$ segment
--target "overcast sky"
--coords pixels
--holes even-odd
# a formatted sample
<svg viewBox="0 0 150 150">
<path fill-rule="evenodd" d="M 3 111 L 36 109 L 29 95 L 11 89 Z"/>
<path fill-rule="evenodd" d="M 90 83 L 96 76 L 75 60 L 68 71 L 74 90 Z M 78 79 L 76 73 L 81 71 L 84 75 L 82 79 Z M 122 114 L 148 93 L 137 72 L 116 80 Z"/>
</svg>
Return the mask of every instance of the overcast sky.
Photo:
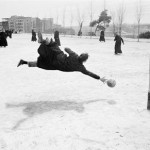
<svg viewBox="0 0 150 150">
<path fill-rule="evenodd" d="M 84 25 L 88 25 L 90 21 L 90 11 L 92 7 L 93 20 L 94 19 L 98 19 L 98 17 L 100 13 L 104 8 L 104 1 L 105 3 L 105 7 L 108 11 L 108 14 L 110 14 L 110 10 L 111 11 L 115 12 L 123 0 L 0 0 L 0 20 L 3 18 L 8 17 L 8 18 L 12 16 L 12 15 L 16 15 L 28 17 L 38 17 L 42 19 L 43 18 L 54 18 L 54 23 L 59 22 L 57 23 L 62 24 L 63 16 L 64 13 L 65 15 L 65 26 L 69 26 L 71 21 L 70 22 L 71 14 L 72 14 L 73 21 L 72 25 L 78 25 L 78 17 L 77 12 L 79 12 L 80 16 L 84 16 Z M 124 5 L 126 10 L 125 15 L 124 23 L 136 23 L 136 16 L 135 18 L 136 10 L 136 3 L 140 0 L 124 0 Z M 150 23 L 150 0 L 141 0 L 142 6 L 142 13 L 143 11 L 141 23 Z"/>
</svg>

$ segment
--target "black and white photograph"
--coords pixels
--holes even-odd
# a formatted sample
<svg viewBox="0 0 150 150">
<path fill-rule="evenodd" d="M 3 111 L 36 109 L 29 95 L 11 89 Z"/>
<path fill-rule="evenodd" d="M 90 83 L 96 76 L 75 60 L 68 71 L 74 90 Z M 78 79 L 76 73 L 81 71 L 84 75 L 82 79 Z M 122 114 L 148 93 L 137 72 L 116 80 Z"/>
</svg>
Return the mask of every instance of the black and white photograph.
<svg viewBox="0 0 150 150">
<path fill-rule="evenodd" d="M 150 150 L 150 0 L 0 0 L 0 150 Z"/>
</svg>

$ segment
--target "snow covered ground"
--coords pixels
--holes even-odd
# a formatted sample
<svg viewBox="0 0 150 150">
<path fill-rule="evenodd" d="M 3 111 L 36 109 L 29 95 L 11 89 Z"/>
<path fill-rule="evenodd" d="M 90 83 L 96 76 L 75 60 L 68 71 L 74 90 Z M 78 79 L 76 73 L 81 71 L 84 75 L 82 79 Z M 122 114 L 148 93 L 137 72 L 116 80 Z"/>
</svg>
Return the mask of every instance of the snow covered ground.
<svg viewBox="0 0 150 150">
<path fill-rule="evenodd" d="M 107 38 L 105 43 L 100 43 L 96 37 L 92 39 L 83 37 L 82 38 L 66 36 L 60 36 L 61 44 L 61 50 L 65 47 L 69 47 L 78 53 L 88 52 L 90 56 L 85 65 L 87 69 L 103 77 L 116 79 L 117 84 L 115 88 L 111 88 L 99 81 L 77 72 L 68 73 L 57 71 L 48 71 L 37 68 L 29 68 L 25 66 L 16 67 L 18 62 L 21 58 L 27 60 L 36 60 L 38 54 L 37 49 L 40 45 L 36 42 L 31 42 L 31 34 L 13 34 L 12 40 L 8 38 L 8 47 L 4 48 L 0 48 L 0 131 L 0 149 L 5 150 L 92 150 L 150 150 L 150 113 L 147 109 L 149 78 L 149 67 L 150 45 L 150 41 L 142 40 L 139 43 L 132 39 L 125 39 L 125 45 L 122 45 L 123 54 L 119 56 L 114 55 L 114 43 L 113 38 Z M 43 35 L 45 36 L 52 37 L 49 35 Z"/>
</svg>

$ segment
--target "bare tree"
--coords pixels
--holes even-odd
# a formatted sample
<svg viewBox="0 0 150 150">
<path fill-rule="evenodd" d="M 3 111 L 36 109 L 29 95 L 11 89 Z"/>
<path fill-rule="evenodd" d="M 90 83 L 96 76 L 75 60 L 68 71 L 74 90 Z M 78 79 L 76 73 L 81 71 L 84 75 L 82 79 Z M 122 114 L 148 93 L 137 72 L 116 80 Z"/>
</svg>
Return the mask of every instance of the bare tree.
<svg viewBox="0 0 150 150">
<path fill-rule="evenodd" d="M 58 26 L 59 14 L 57 9 L 56 19 L 56 23 Z"/>
<path fill-rule="evenodd" d="M 137 23 L 138 37 L 137 35 L 138 39 L 138 43 L 139 41 L 140 27 L 141 18 L 142 16 L 142 9 L 141 0 L 138 0 L 137 4 L 136 2 L 136 15 Z"/>
<path fill-rule="evenodd" d="M 135 38 L 136 25 L 134 22 L 132 26 L 133 32 L 133 38 Z"/>
<path fill-rule="evenodd" d="M 81 14 L 79 8 L 77 8 L 77 19 L 79 27 L 79 29 L 78 36 L 82 36 L 82 28 L 84 20 L 84 14 Z"/>
<path fill-rule="evenodd" d="M 91 0 L 90 5 L 90 22 L 92 22 L 93 18 L 93 7 L 92 0 Z M 92 29 L 93 27 L 91 25 L 90 38 L 92 38 Z"/>
<path fill-rule="evenodd" d="M 55 18 L 55 26 L 53 26 L 53 33 L 57 30 L 59 30 L 59 25 L 58 27 L 59 21 L 59 14 L 58 10 L 57 10 Z"/>
<path fill-rule="evenodd" d="M 72 25 L 74 18 L 71 8 L 70 11 L 70 29 L 72 29 Z M 72 38 L 72 33 L 71 36 Z"/>
<path fill-rule="evenodd" d="M 112 20 L 113 28 L 113 33 L 117 32 L 116 31 L 116 22 L 115 18 L 116 20 L 116 15 L 114 11 L 110 11 L 111 16 Z"/>
<path fill-rule="evenodd" d="M 119 36 L 120 35 L 121 35 L 122 30 L 122 26 L 125 16 L 125 14 L 126 10 L 125 5 L 123 0 L 119 5 L 117 11 L 118 27 Z"/>
<path fill-rule="evenodd" d="M 63 28 L 64 35 L 64 37 L 66 33 L 65 32 L 65 23 L 66 11 L 66 7 L 64 7 L 62 15 L 62 25 L 64 29 Z"/>
<path fill-rule="evenodd" d="M 64 28 L 65 26 L 65 22 L 66 12 L 66 8 L 63 9 L 63 13 L 62 16 L 63 14 L 62 19 L 62 24 Z"/>
</svg>

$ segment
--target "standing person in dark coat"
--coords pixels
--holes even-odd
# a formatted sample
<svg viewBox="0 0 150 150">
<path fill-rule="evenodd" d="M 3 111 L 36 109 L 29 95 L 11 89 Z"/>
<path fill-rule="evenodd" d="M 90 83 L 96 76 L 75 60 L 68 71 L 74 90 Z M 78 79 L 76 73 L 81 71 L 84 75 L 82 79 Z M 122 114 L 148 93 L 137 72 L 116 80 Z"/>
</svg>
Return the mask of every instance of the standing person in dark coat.
<svg viewBox="0 0 150 150">
<path fill-rule="evenodd" d="M 120 37 L 122 36 L 120 36 L 116 33 L 114 34 L 115 38 L 114 41 L 116 41 L 115 44 L 115 55 L 120 54 L 122 53 L 121 46 L 121 41 L 124 45 L 124 40 Z"/>
<path fill-rule="evenodd" d="M 38 49 L 39 56 L 37 59 L 37 61 L 26 61 L 21 59 L 18 64 L 17 67 L 18 67 L 25 64 L 29 66 L 27 67 L 36 67 L 47 70 L 57 70 L 67 72 L 72 72 L 77 71 L 89 76 L 95 79 L 102 81 L 103 83 L 107 83 L 108 80 L 104 78 L 99 78 L 101 77 L 87 70 L 83 64 L 88 58 L 88 54 L 87 53 L 83 53 L 80 55 L 79 55 L 74 52 L 69 48 L 65 48 L 65 50 L 69 55 L 68 57 L 59 47 L 57 43 L 52 41 L 49 43 L 50 40 L 42 40 L 41 43 L 40 47 Z"/>
<path fill-rule="evenodd" d="M 4 46 L 4 47 L 8 46 L 7 39 L 7 35 L 4 30 L 3 28 L 2 31 L 0 33 L 0 47 Z"/>
<path fill-rule="evenodd" d="M 33 30 L 32 31 L 32 37 L 31 41 L 36 41 L 37 40 L 36 36 L 36 32 Z"/>
<path fill-rule="evenodd" d="M 54 37 L 55 41 L 58 45 L 59 46 L 61 46 L 59 35 L 59 31 L 55 31 L 54 33 Z"/>
<path fill-rule="evenodd" d="M 104 30 L 102 30 L 100 34 L 100 39 L 99 40 L 100 42 L 103 41 L 105 42 Z"/>
</svg>

